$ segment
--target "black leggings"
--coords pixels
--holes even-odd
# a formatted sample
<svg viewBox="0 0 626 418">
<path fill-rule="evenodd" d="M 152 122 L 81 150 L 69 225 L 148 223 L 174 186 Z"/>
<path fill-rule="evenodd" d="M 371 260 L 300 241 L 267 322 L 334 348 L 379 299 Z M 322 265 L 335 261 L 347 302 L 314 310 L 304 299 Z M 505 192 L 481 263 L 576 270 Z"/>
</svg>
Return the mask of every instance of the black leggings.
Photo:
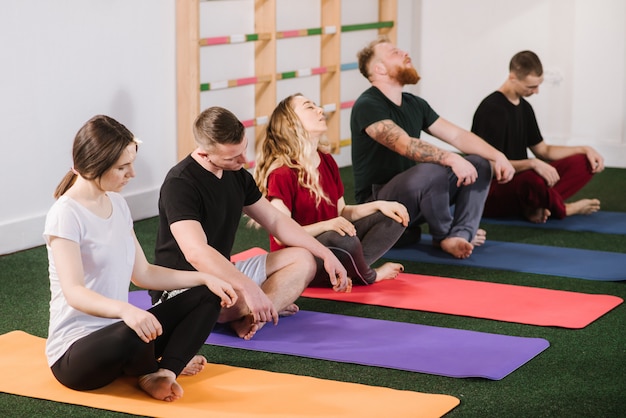
<svg viewBox="0 0 626 418">
<path fill-rule="evenodd" d="M 199 286 L 190 289 L 148 310 L 161 322 L 163 334 L 149 343 L 142 341 L 137 334 L 122 321 L 117 322 L 92 333 L 74 342 L 64 354 L 51 368 L 54 375 L 63 385 L 76 390 L 93 390 L 107 385 L 122 375 L 139 376 L 155 372 L 160 368 L 172 370 L 177 376 L 206 341 L 220 313 L 220 299 L 205 286 Z"/>
<path fill-rule="evenodd" d="M 376 271 L 369 266 L 376 261 L 392 247 L 405 230 L 404 226 L 378 211 L 354 222 L 357 233 L 356 236 L 342 236 L 334 231 L 326 231 L 315 238 L 326 246 L 337 256 L 355 285 L 365 285 L 373 283 L 376 278 Z M 324 268 L 323 260 L 316 258 L 317 266 L 317 274 L 309 286 L 316 287 L 330 287 L 330 279 Z"/>
</svg>

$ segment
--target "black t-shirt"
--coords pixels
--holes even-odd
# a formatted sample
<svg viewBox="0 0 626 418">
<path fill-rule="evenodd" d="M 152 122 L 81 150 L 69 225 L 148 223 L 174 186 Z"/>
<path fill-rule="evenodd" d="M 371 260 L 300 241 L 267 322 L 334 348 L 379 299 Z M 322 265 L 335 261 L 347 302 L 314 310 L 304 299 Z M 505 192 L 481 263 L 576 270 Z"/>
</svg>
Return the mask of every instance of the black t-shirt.
<svg viewBox="0 0 626 418">
<path fill-rule="evenodd" d="M 262 196 L 251 174 L 244 168 L 237 171 L 224 171 L 221 179 L 206 170 L 189 155 L 169 171 L 160 190 L 159 205 L 159 225 L 155 253 L 155 264 L 181 270 L 195 270 L 187 261 L 171 233 L 170 225 L 181 220 L 194 220 L 200 223 L 206 235 L 208 244 L 229 259 L 241 217 L 243 207 L 256 203 Z"/>
<path fill-rule="evenodd" d="M 402 93 L 402 104 L 398 106 L 387 98 L 377 87 L 371 87 L 360 95 L 353 106 L 351 114 L 352 160 L 355 185 L 355 198 L 358 203 L 362 203 L 368 200 L 372 193 L 372 185 L 384 185 L 396 175 L 414 166 L 416 162 L 401 155 L 380 144 L 366 134 L 365 129 L 373 123 L 383 120 L 391 120 L 407 132 L 410 137 L 420 138 L 421 132 L 426 129 L 439 118 L 438 114 L 434 111 L 426 101 L 419 97 L 406 92 Z"/>
<path fill-rule="evenodd" d="M 478 107 L 474 115 L 472 128 L 472 132 L 482 138 L 504 154 L 509 160 L 522 160 L 528 158 L 527 148 L 542 142 L 542 138 L 532 106 L 524 98 L 520 98 L 520 103 L 516 105 L 512 103 L 501 92 L 496 91 L 485 98 Z"/>
</svg>

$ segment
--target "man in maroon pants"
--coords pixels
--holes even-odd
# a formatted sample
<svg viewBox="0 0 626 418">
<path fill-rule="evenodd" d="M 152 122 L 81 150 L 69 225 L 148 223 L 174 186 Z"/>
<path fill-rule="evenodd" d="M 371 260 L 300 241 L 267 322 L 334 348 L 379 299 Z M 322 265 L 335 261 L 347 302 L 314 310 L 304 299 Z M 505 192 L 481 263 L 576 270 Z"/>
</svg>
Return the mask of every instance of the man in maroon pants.
<svg viewBox="0 0 626 418">
<path fill-rule="evenodd" d="M 604 169 L 604 158 L 590 146 L 558 146 L 546 144 L 543 140 L 532 107 L 525 98 L 537 93 L 543 80 L 543 67 L 537 55 L 530 51 L 521 51 L 510 60 L 509 76 L 501 87 L 482 101 L 474 115 L 472 131 L 505 154 L 515 169 L 515 176 L 510 182 L 501 184 L 496 181 L 492 181 L 482 216 L 495 217 L 522 216 L 531 222 L 544 223 L 550 217 L 558 219 L 577 214 L 590 214 L 600 209 L 600 201 L 596 199 L 585 199 L 564 203 L 577 192 L 596 174 Z M 529 158 L 527 149 L 531 150 L 536 158 Z"/>
</svg>

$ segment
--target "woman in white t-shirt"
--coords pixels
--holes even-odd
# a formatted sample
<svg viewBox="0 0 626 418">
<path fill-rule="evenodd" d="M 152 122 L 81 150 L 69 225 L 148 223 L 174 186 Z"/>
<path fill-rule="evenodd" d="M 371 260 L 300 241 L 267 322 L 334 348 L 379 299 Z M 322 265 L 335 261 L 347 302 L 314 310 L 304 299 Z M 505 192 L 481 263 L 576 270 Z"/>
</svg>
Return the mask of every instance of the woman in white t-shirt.
<svg viewBox="0 0 626 418">
<path fill-rule="evenodd" d="M 135 236 L 130 211 L 123 197 L 118 194 L 134 175 L 133 163 L 136 157 L 138 142 L 127 128 L 110 117 L 100 115 L 92 118 L 78 131 L 73 144 L 73 166 L 54 192 L 56 200 L 47 215 L 44 233 L 48 253 L 51 296 L 49 329 L 46 352 L 52 372 L 62 384 L 76 390 L 91 390 L 107 385 L 121 375 L 137 376 L 139 387 L 156 399 L 174 401 L 182 396 L 183 390 L 176 380 L 179 374 L 195 374 L 203 368 L 207 360 L 196 354 L 208 336 L 217 320 L 221 307 L 233 306 L 237 297 L 231 285 L 211 275 L 198 272 L 179 271 L 149 264 Z M 128 303 L 129 285 L 131 281 L 140 288 L 172 290 L 185 287 L 190 290 L 146 311 Z"/>
</svg>

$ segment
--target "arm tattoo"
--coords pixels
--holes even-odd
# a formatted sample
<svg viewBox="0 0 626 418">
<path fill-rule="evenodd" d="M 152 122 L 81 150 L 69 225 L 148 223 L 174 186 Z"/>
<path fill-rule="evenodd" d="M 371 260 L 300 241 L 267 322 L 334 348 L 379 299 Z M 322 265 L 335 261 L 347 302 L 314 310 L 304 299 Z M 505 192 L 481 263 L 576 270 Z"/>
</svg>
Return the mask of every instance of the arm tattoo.
<svg viewBox="0 0 626 418">
<path fill-rule="evenodd" d="M 383 120 L 372 125 L 371 128 L 372 132 L 370 136 L 375 140 L 385 146 L 395 151 L 396 151 L 396 145 L 403 131 L 394 123 L 390 120 Z"/>
<path fill-rule="evenodd" d="M 419 162 L 424 162 L 441 163 L 444 157 L 445 151 L 418 138 L 409 137 L 408 134 L 391 120 L 383 120 L 372 125 L 367 129 L 367 133 L 376 141 L 390 149 L 412 160 Z"/>
</svg>

